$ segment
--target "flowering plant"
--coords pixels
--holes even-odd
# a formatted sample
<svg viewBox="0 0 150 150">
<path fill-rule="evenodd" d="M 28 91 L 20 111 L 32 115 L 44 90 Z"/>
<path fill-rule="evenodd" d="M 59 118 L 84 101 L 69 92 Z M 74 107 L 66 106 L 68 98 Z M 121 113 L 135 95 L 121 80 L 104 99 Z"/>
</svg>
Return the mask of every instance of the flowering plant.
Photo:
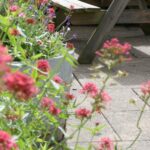
<svg viewBox="0 0 150 150">
<path fill-rule="evenodd" d="M 55 149 L 57 150 L 61 148 L 66 149 L 70 149 L 66 143 L 68 140 L 73 138 L 76 134 L 78 135 L 76 141 L 75 145 L 73 149 L 77 150 L 82 148 L 79 144 L 79 139 L 80 133 L 82 129 L 86 124 L 95 114 L 100 113 L 105 107 L 107 103 L 111 101 L 111 98 L 105 89 L 106 84 L 108 77 L 106 79 L 102 87 L 98 88 L 96 84 L 89 82 L 85 83 L 79 93 L 84 95 L 84 99 L 78 102 L 75 96 L 71 92 L 66 92 L 65 88 L 67 85 L 62 79 L 51 70 L 49 63 L 45 59 L 41 59 L 37 61 L 34 68 L 32 68 L 32 72 L 37 72 L 37 75 L 35 76 L 29 71 L 21 72 L 10 67 L 9 65 L 12 61 L 12 57 L 8 54 L 8 50 L 5 46 L 1 44 L 0 47 L 0 63 L 1 67 L 0 72 L 0 83 L 1 87 L 0 92 L 0 115 L 1 119 L 0 126 L 0 146 L 1 150 L 14 150 L 22 149 L 20 150 L 29 149 L 33 150 L 35 149 L 48 150 Z M 93 149 L 100 150 L 113 150 L 117 148 L 110 138 L 106 137 L 102 137 L 99 142 L 98 146 L 93 145 L 91 140 L 88 147 L 89 150 Z M 76 129 L 68 135 L 64 127 L 65 124 L 61 122 L 66 120 L 73 115 L 81 122 L 76 126 Z M 141 88 L 145 102 L 138 121 L 138 126 L 140 130 L 139 123 L 141 118 L 147 102 L 150 96 L 150 86 L 149 82 L 143 84 Z M 104 126 L 98 123 L 94 127 L 86 129 L 89 130 L 93 139 L 94 136 L 102 130 Z M 85 107 L 84 108 L 82 104 L 88 97 L 92 98 L 91 109 Z M 73 113 L 72 113 L 67 110 L 73 110 Z M 134 144 L 132 142 L 131 146 Z"/>
<path fill-rule="evenodd" d="M 84 95 L 83 100 L 77 101 L 77 97 L 65 89 L 70 86 L 57 75 L 45 58 L 52 56 L 57 56 L 60 51 L 62 54 L 66 55 L 66 47 L 73 48 L 72 43 L 64 44 L 64 35 L 60 32 L 54 32 L 54 26 L 53 19 L 55 15 L 53 7 L 48 7 L 48 12 L 44 9 L 47 8 L 48 0 L 40 0 L 36 1 L 22 0 L 17 1 L 11 0 L 7 4 L 5 0 L 0 3 L 1 7 L 0 24 L 0 36 L 1 40 L 0 47 L 0 122 L 0 150 L 55 150 L 59 150 L 61 147 L 63 150 L 72 149 L 65 143 L 77 135 L 77 138 L 73 149 L 78 150 L 83 149 L 79 144 L 79 137 L 81 131 L 88 121 L 96 114 L 102 112 L 105 107 L 111 100 L 111 98 L 105 89 L 106 83 L 110 77 L 106 78 L 101 88 L 98 88 L 96 84 L 89 82 L 85 83 L 79 93 Z M 113 40 L 109 43 L 107 41 L 102 51 L 104 52 L 96 52 L 104 61 L 109 59 L 117 64 L 125 60 L 126 59 L 120 59 L 128 53 L 130 49 L 129 44 L 121 45 L 117 39 Z M 88 150 L 96 149 L 97 150 L 113 150 L 117 148 L 111 139 L 107 137 L 102 137 L 96 146 L 92 144 L 93 137 L 102 130 L 104 126 L 98 123 L 94 127 L 86 129 L 91 133 L 92 138 L 88 146 Z M 80 122 L 72 133 L 68 134 L 65 128 L 65 122 L 72 116 L 76 117 Z M 23 69 L 23 72 L 11 67 L 12 59 L 18 59 L 32 69 Z M 150 96 L 150 84 L 149 82 L 142 85 L 143 98 L 147 102 Z M 92 99 L 91 108 L 83 107 L 82 103 L 89 97 Z M 35 64 L 26 61 L 26 58 L 30 58 L 36 60 Z M 50 22 L 44 22 L 48 18 Z M 113 64 L 108 67 L 112 68 Z M 142 111 L 145 107 L 144 104 Z M 139 123 L 141 118 L 140 114 Z M 47 49 L 50 47 L 50 51 Z M 106 55 L 105 53 L 104 49 L 106 50 Z M 44 11 L 45 15 L 43 16 Z"/>
<path fill-rule="evenodd" d="M 36 60 L 40 58 L 49 58 L 58 56 L 62 55 L 63 57 L 69 50 L 73 50 L 75 48 L 71 45 L 66 43 L 65 37 L 68 31 L 68 25 L 66 28 L 64 25 L 62 29 L 59 28 L 59 33 L 56 26 L 54 20 L 56 18 L 55 11 L 54 7 L 52 6 L 50 1 L 37 0 L 37 1 L 28 1 L 16 0 L 18 1 L 12 0 L 5 0 L 0 3 L 0 38 L 7 47 L 9 47 L 9 51 L 13 56 L 15 60 L 24 60 L 28 59 L 32 60 Z M 69 56 L 68 54 L 67 58 L 73 59 L 70 54 Z"/>
</svg>

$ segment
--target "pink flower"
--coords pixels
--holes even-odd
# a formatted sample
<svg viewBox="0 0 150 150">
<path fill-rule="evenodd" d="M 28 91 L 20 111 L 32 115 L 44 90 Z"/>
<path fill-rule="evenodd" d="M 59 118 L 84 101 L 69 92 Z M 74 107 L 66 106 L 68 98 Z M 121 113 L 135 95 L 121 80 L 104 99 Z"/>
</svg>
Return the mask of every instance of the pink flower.
<svg viewBox="0 0 150 150">
<path fill-rule="evenodd" d="M 81 119 L 86 118 L 91 116 L 91 111 L 85 108 L 81 108 L 79 109 L 78 109 L 75 111 L 76 117 Z"/>
<path fill-rule="evenodd" d="M 23 12 L 19 14 L 19 17 L 23 18 L 27 17 L 26 16 Z"/>
<path fill-rule="evenodd" d="M 103 91 L 100 93 L 102 101 L 106 103 L 111 101 L 111 97 L 109 95 L 106 91 Z"/>
<path fill-rule="evenodd" d="M 7 63 L 12 61 L 12 57 L 8 54 L 8 51 L 6 47 L 0 44 L 0 63 Z"/>
<path fill-rule="evenodd" d="M 42 5 L 41 4 L 43 5 L 49 2 L 47 1 L 49 0 L 38 0 L 38 4 Z"/>
<path fill-rule="evenodd" d="M 61 111 L 58 107 L 57 109 L 54 102 L 52 99 L 45 97 L 41 100 L 41 106 L 44 108 L 46 108 L 50 111 L 48 112 L 54 115 L 57 115 L 61 113 Z"/>
<path fill-rule="evenodd" d="M 6 88 L 11 92 L 16 95 L 17 98 L 24 100 L 26 100 L 32 97 L 37 93 L 37 89 L 35 85 L 34 80 L 30 77 L 20 72 L 16 72 L 14 73 L 10 73 L 4 77 L 4 80 Z"/>
<path fill-rule="evenodd" d="M 85 83 L 80 91 L 81 93 L 85 94 L 86 93 L 92 97 L 93 97 L 97 96 L 98 92 L 98 88 L 97 88 L 96 84 L 95 84 L 91 82 L 86 82 L 88 83 Z"/>
<path fill-rule="evenodd" d="M 141 90 L 144 95 L 149 94 L 150 94 L 150 80 L 147 82 L 142 84 L 141 86 Z"/>
<path fill-rule="evenodd" d="M 54 103 L 52 99 L 45 97 L 41 100 L 41 106 L 44 108 L 49 108 L 50 105 L 54 105 Z"/>
<path fill-rule="evenodd" d="M 61 113 L 61 111 L 58 107 L 57 109 L 55 105 L 50 105 L 49 110 L 50 113 L 54 115 L 57 115 Z"/>
<path fill-rule="evenodd" d="M 18 148 L 16 144 L 13 140 L 11 136 L 11 135 L 6 132 L 2 130 L 0 130 L 0 150 L 13 150 L 11 149 L 16 150 L 18 150 Z"/>
<path fill-rule="evenodd" d="M 55 12 L 54 8 L 49 8 L 48 11 L 50 14 L 54 14 Z"/>
<path fill-rule="evenodd" d="M 50 70 L 50 66 L 48 61 L 43 59 L 41 59 L 37 61 L 37 68 L 43 72 L 48 73 Z M 41 72 L 38 73 L 43 74 Z"/>
<path fill-rule="evenodd" d="M 65 96 L 67 100 L 72 100 L 76 97 L 74 95 L 70 93 L 66 93 Z"/>
<path fill-rule="evenodd" d="M 99 150 L 114 150 L 114 146 L 112 140 L 111 139 L 107 137 L 104 137 L 100 139 L 100 145 L 98 149 Z"/>
<path fill-rule="evenodd" d="M 121 44 L 117 38 L 114 38 L 109 41 L 108 39 L 105 43 L 104 42 L 103 48 L 108 50 L 108 51 L 113 53 L 117 55 L 122 54 L 128 55 L 130 50 L 132 49 L 130 48 L 132 48 L 130 44 L 128 43 Z"/>
<path fill-rule="evenodd" d="M 47 28 L 49 32 L 53 33 L 55 30 L 55 24 L 53 23 L 51 23 L 47 25 Z"/>
<path fill-rule="evenodd" d="M 4 75 L 5 73 L 10 71 L 10 69 L 7 63 L 12 61 L 12 57 L 8 54 L 8 51 L 6 47 L 0 44 L 0 76 Z"/>
<path fill-rule="evenodd" d="M 63 80 L 61 79 L 62 78 L 57 75 L 55 75 L 53 79 L 56 83 L 61 84 L 63 83 Z"/>
<path fill-rule="evenodd" d="M 16 12 L 19 8 L 19 6 L 15 5 L 13 5 L 9 7 L 9 10 L 12 12 Z"/>
</svg>

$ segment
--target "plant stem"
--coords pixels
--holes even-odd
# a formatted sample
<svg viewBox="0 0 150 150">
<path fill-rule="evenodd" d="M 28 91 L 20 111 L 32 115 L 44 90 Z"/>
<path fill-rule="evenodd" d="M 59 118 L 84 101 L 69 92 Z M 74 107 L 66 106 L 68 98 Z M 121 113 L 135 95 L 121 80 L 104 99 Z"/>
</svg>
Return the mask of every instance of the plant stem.
<svg viewBox="0 0 150 150">
<path fill-rule="evenodd" d="M 75 149 L 73 150 L 76 150 L 79 142 L 79 139 L 81 131 L 81 127 L 80 125 L 78 132 L 76 140 Z M 82 122 L 81 120 L 81 124 L 82 126 Z"/>
<path fill-rule="evenodd" d="M 132 147 L 138 139 L 140 136 L 142 132 L 142 130 L 140 126 L 140 122 L 143 115 L 145 109 L 148 101 L 150 97 L 149 95 L 144 102 L 144 104 L 141 111 L 137 121 L 136 126 L 139 131 L 139 132 L 133 141 L 127 148 L 128 149 Z"/>
<path fill-rule="evenodd" d="M 91 150 L 92 146 L 92 140 L 93 142 L 94 135 L 92 135 L 92 136 L 89 143 L 88 150 Z"/>
</svg>

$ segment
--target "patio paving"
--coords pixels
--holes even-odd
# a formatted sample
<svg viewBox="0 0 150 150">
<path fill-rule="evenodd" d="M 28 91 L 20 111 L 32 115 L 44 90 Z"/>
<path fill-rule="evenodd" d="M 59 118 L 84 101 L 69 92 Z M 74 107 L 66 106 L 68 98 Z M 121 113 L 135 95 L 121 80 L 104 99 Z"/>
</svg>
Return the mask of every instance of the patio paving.
<svg viewBox="0 0 150 150">
<path fill-rule="evenodd" d="M 102 114 L 98 114 L 90 121 L 87 124 L 88 127 L 93 127 L 97 121 L 106 125 L 106 128 L 94 138 L 93 143 L 97 144 L 99 139 L 104 136 L 108 136 L 118 143 L 119 147 L 126 150 L 129 145 L 134 139 L 138 133 L 138 129 L 136 127 L 136 122 L 139 115 L 141 109 L 144 104 L 143 100 L 139 97 L 140 91 L 140 84 L 150 79 L 150 36 L 141 36 L 143 37 L 129 38 L 120 39 L 129 42 L 133 45 L 133 49 L 132 53 L 134 58 L 131 62 L 125 63 L 119 66 L 113 70 L 113 75 L 116 70 L 126 70 L 129 74 L 127 77 L 119 79 L 110 79 L 107 85 L 106 89 L 111 96 L 112 97 L 112 101 L 110 105 L 108 105 L 106 110 L 104 110 Z M 78 96 L 78 90 L 80 90 L 83 84 L 88 81 L 92 81 L 96 83 L 100 87 L 102 86 L 102 82 L 108 72 L 107 72 L 106 68 L 98 68 L 96 69 L 95 65 L 79 65 L 74 71 L 74 80 L 71 88 L 71 92 Z M 150 109 L 150 105 L 147 105 L 142 119 L 140 125 L 143 131 L 140 137 L 133 147 L 128 150 L 150 150 Z M 90 134 L 84 128 L 81 132 L 79 144 L 80 146 L 87 147 L 90 140 Z M 68 124 L 74 124 L 72 125 L 78 124 L 79 120 L 73 117 L 68 120 Z M 83 104 L 84 107 L 90 108 L 91 99 L 90 98 L 85 102 Z M 67 142 L 72 147 L 74 146 L 75 138 Z M 69 133 L 75 129 L 73 127 L 67 126 L 67 128 Z M 129 103 L 131 98 L 135 100 L 135 104 Z M 76 100 L 80 101 L 83 97 L 82 95 Z M 101 75 L 99 72 L 101 69 Z"/>
</svg>

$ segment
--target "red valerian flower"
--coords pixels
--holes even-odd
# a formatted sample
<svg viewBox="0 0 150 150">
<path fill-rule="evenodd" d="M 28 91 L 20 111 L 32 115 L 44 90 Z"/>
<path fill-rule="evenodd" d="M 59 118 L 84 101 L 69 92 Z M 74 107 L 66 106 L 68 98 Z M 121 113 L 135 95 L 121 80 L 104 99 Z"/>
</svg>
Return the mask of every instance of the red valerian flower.
<svg viewBox="0 0 150 150">
<path fill-rule="evenodd" d="M 7 89 L 14 94 L 15 94 L 16 97 L 20 99 L 25 100 L 29 99 L 34 96 L 37 92 L 38 91 L 35 85 L 35 83 L 33 79 L 25 74 L 24 74 L 20 72 L 14 72 L 16 73 L 11 73 L 7 74 L 4 78 L 4 82 Z"/>
<path fill-rule="evenodd" d="M 131 45 L 128 43 L 121 44 L 117 38 L 114 38 L 109 41 L 108 39 L 105 43 L 104 42 L 103 48 L 108 50 L 113 53 L 117 55 L 122 54 L 128 55 L 130 50 L 131 50 Z"/>
<path fill-rule="evenodd" d="M 50 113 L 57 116 L 58 115 L 62 112 L 61 111 L 58 107 L 57 109 L 55 105 L 50 105 L 49 110 Z"/>
<path fill-rule="evenodd" d="M 141 90 L 144 95 L 150 94 L 150 80 L 148 81 L 147 82 L 142 84 L 141 86 Z"/>
<path fill-rule="evenodd" d="M 47 1 L 49 0 L 38 0 L 38 4 L 42 5 L 41 4 L 43 5 L 49 2 Z"/>
<path fill-rule="evenodd" d="M 49 108 L 50 105 L 54 105 L 54 103 L 52 99 L 45 97 L 43 98 L 42 98 L 41 102 L 41 106 L 44 108 Z"/>
<path fill-rule="evenodd" d="M 54 14 L 55 12 L 54 8 L 49 8 L 48 11 L 50 14 Z"/>
<path fill-rule="evenodd" d="M 74 44 L 69 42 L 67 42 L 67 48 L 70 49 L 74 49 Z"/>
<path fill-rule="evenodd" d="M 69 93 L 65 93 L 65 96 L 67 100 L 73 100 L 75 97 L 73 94 Z"/>
<path fill-rule="evenodd" d="M 100 139 L 100 144 L 98 150 L 114 150 L 114 146 L 112 140 L 111 139 L 107 137 L 104 137 Z"/>
<path fill-rule="evenodd" d="M 100 97 L 101 95 L 102 102 L 107 103 L 111 101 L 111 97 L 109 95 L 106 91 L 102 91 L 101 93 L 100 91 Z"/>
<path fill-rule="evenodd" d="M 47 97 L 44 97 L 41 101 L 41 105 L 44 109 L 45 108 L 49 110 L 49 114 L 50 113 L 53 115 L 57 115 L 61 113 L 61 110 L 55 106 L 55 104 L 53 100 Z"/>
<path fill-rule="evenodd" d="M 27 18 L 29 19 L 26 19 L 26 22 L 29 24 L 35 24 L 36 20 L 35 22 L 35 19 L 31 18 Z"/>
<path fill-rule="evenodd" d="M 11 35 L 18 36 L 20 35 L 20 33 L 17 29 L 13 28 L 12 27 L 9 31 Z"/>
<path fill-rule="evenodd" d="M 76 110 L 75 113 L 76 117 L 81 119 L 86 118 L 91 116 L 91 111 L 85 108 L 80 108 Z"/>
<path fill-rule="evenodd" d="M 16 145 L 15 140 L 14 142 L 10 134 L 2 130 L 0 130 L 0 150 L 13 150 L 11 149 L 15 150 L 19 150 L 17 144 Z"/>
<path fill-rule="evenodd" d="M 10 71 L 10 69 L 8 65 L 9 64 L 7 63 L 12 61 L 12 57 L 8 54 L 8 51 L 6 47 L 0 44 L 0 76 L 1 76 Z"/>
<path fill-rule="evenodd" d="M 43 72 L 48 73 L 50 70 L 50 66 L 48 61 L 43 59 L 41 59 L 37 61 L 37 68 Z M 38 73 L 43 74 L 41 72 Z"/>
<path fill-rule="evenodd" d="M 7 63 L 12 61 L 12 57 L 8 54 L 8 50 L 7 47 L 4 46 L 0 44 L 0 63 Z"/>
<path fill-rule="evenodd" d="M 13 5 L 9 7 L 9 10 L 12 12 L 16 12 L 19 8 L 19 6 L 15 5 Z"/>
<path fill-rule="evenodd" d="M 55 30 L 55 24 L 53 23 L 51 23 L 47 25 L 47 28 L 50 33 L 53 33 Z"/>
<path fill-rule="evenodd" d="M 60 76 L 56 75 L 53 77 L 53 79 L 56 83 L 61 84 L 63 83 L 63 80 Z"/>
<path fill-rule="evenodd" d="M 80 91 L 81 93 L 90 95 L 92 97 L 96 97 L 98 93 L 98 89 L 96 85 L 97 84 L 95 84 L 91 82 L 86 82 L 88 83 L 85 83 Z"/>
</svg>

